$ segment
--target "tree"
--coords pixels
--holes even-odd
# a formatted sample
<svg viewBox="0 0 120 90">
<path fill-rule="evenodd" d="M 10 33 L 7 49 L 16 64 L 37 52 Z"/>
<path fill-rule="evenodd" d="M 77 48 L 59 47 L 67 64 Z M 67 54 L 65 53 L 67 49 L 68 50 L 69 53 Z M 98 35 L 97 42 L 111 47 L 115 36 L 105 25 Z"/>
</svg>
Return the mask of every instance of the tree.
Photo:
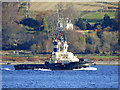
<svg viewBox="0 0 120 90">
<path fill-rule="evenodd" d="M 97 25 L 96 28 L 98 31 L 97 32 L 97 36 L 101 39 L 103 37 L 103 33 L 102 26 L 101 25 Z"/>
<path fill-rule="evenodd" d="M 63 17 L 62 11 L 64 7 L 64 4 L 61 2 L 56 5 L 57 11 L 59 17 Z"/>
<path fill-rule="evenodd" d="M 89 36 L 87 36 L 86 39 L 86 43 L 91 44 L 92 44 L 92 38 Z"/>
<path fill-rule="evenodd" d="M 67 40 L 69 43 L 69 49 L 71 52 L 78 53 L 83 53 L 85 51 L 86 43 L 85 36 L 82 34 L 80 34 L 74 31 L 68 31 L 70 32 L 65 31 L 65 33 Z M 74 43 L 73 44 L 73 42 L 74 42 Z"/>
<path fill-rule="evenodd" d="M 45 48 L 45 52 L 52 52 L 53 48 L 53 44 L 51 39 L 50 38 L 46 40 L 45 39 L 43 47 Z"/>
<path fill-rule="evenodd" d="M 87 29 L 86 25 L 83 21 L 82 18 L 79 18 L 77 22 L 76 23 L 77 26 L 82 30 L 83 30 Z"/>
<path fill-rule="evenodd" d="M 111 53 L 116 51 L 119 50 L 118 39 L 118 32 L 108 32 L 104 31 L 103 33 L 104 45 L 103 47 L 105 52 L 110 52 Z"/>
<path fill-rule="evenodd" d="M 24 24 L 22 25 L 30 27 L 35 29 L 33 30 L 39 30 L 39 26 L 40 26 L 38 21 L 33 19 L 34 18 L 24 18 L 26 19 L 22 19 L 20 22 L 20 24 Z"/>
<path fill-rule="evenodd" d="M 3 29 L 2 34 L 3 44 L 2 42 L 3 46 L 3 49 L 23 49 L 24 47 L 28 47 L 26 49 L 30 48 L 27 46 L 29 44 L 22 46 L 25 42 L 26 43 L 30 42 L 30 41 L 32 37 L 30 37 L 31 35 L 30 34 L 26 34 L 26 31 L 25 33 L 24 28 L 22 28 L 19 26 L 15 24 L 10 24 L 6 26 L 7 27 Z"/>
<path fill-rule="evenodd" d="M 87 52 L 91 53 L 95 53 L 96 47 L 100 47 L 100 38 L 98 38 L 96 34 L 91 34 L 93 35 L 89 34 L 87 35 L 86 36 L 86 54 Z"/>
<path fill-rule="evenodd" d="M 99 51 L 99 47 L 97 45 L 96 48 L 95 53 L 97 54 L 101 53 Z"/>
<path fill-rule="evenodd" d="M 49 31 L 47 21 L 45 17 L 43 17 L 41 25 L 43 25 L 43 27 L 41 27 L 41 30 L 48 33 Z"/>
<path fill-rule="evenodd" d="M 100 38 L 101 46 L 102 47 L 104 43 L 103 34 L 102 26 L 101 25 L 97 25 L 96 28 L 98 30 L 97 33 L 98 38 Z"/>
<path fill-rule="evenodd" d="M 30 47 L 30 51 L 31 50 L 33 54 L 35 54 L 37 50 L 37 46 L 38 45 L 34 44 Z"/>
<path fill-rule="evenodd" d="M 106 27 L 111 25 L 111 21 L 110 17 L 106 14 L 105 13 L 102 26 L 105 27 Z"/>
<path fill-rule="evenodd" d="M 94 49 L 93 45 L 87 44 L 86 46 L 85 53 L 88 54 L 93 54 L 94 53 Z"/>
<path fill-rule="evenodd" d="M 49 32 L 49 37 L 54 38 L 54 36 L 57 31 L 56 28 L 57 30 L 57 15 L 54 11 L 52 14 L 47 17 L 46 18 L 48 24 Z"/>
<path fill-rule="evenodd" d="M 70 18 L 68 19 L 72 20 L 72 23 L 77 16 L 78 18 L 78 14 L 79 15 L 77 10 L 74 6 L 73 3 L 66 3 L 65 9 L 62 11 L 62 13 L 64 16 L 65 17 Z"/>
<path fill-rule="evenodd" d="M 24 27 L 20 27 L 18 23 L 15 22 L 18 22 L 25 16 L 21 15 L 21 12 L 18 12 L 18 9 L 17 4 L 19 3 L 9 2 L 5 2 L 4 4 L 3 2 L 3 6 L 2 11 L 3 9 L 2 16 L 3 14 L 2 23 L 2 28 L 3 26 L 2 33 L 2 38 L 3 36 L 2 41 L 3 46 L 2 44 L 2 46 L 4 50 L 11 49 L 27 49 L 30 47 L 28 46 L 31 42 L 29 41 L 33 40 L 30 38 L 33 37 L 29 34 L 26 34 L 25 28 Z"/>
</svg>

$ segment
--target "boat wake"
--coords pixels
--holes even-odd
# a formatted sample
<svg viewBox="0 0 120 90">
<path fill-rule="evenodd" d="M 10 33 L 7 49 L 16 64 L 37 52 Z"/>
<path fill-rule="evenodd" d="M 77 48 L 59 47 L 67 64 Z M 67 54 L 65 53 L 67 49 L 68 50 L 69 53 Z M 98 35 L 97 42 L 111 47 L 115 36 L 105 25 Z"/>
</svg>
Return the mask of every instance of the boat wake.
<svg viewBox="0 0 120 90">
<path fill-rule="evenodd" d="M 72 70 L 97 70 L 97 68 L 93 67 L 86 67 L 86 68 L 74 69 Z"/>
<path fill-rule="evenodd" d="M 47 69 L 33 69 L 35 70 L 46 71 L 51 71 L 53 70 Z"/>
<path fill-rule="evenodd" d="M 97 68 L 93 67 L 86 67 L 86 68 L 74 69 L 72 70 L 97 70 Z M 34 69 L 34 70 L 47 71 L 54 71 L 49 69 L 44 69 L 38 68 L 40 69 Z"/>
<path fill-rule="evenodd" d="M 12 69 L 6 68 L 0 68 L 0 70 L 10 70 Z"/>
</svg>

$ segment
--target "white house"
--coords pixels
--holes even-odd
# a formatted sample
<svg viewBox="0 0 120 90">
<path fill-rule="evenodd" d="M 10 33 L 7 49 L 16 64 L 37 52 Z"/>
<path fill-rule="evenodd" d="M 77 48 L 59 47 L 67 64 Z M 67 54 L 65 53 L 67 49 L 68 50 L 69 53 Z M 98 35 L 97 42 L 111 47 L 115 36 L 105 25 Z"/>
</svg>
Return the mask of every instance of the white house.
<svg viewBox="0 0 120 90">
<path fill-rule="evenodd" d="M 68 18 L 59 18 L 58 21 L 58 29 L 61 30 L 73 30 L 73 25 L 70 19 Z"/>
<path fill-rule="evenodd" d="M 73 25 L 70 19 L 68 18 L 66 18 L 66 30 L 73 30 Z"/>
</svg>

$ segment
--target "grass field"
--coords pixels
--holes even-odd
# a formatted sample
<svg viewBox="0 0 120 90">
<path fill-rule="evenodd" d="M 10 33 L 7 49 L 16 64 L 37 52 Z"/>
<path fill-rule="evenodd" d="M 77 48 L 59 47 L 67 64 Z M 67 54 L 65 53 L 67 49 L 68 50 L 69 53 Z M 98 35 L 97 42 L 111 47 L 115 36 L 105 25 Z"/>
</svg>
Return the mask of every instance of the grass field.
<svg viewBox="0 0 120 90">
<path fill-rule="evenodd" d="M 84 19 L 103 19 L 105 14 L 109 14 L 107 15 L 110 16 L 111 19 L 115 18 L 115 12 L 95 12 L 87 14 L 82 17 Z"/>
<path fill-rule="evenodd" d="M 110 19 L 114 19 L 115 17 L 115 12 L 95 12 L 87 14 L 82 17 L 84 19 L 82 20 L 87 20 L 91 25 L 96 23 L 100 23 L 103 22 L 104 15 L 106 14 L 111 17 L 110 18 Z"/>
<path fill-rule="evenodd" d="M 103 2 L 99 3 L 101 2 L 98 3 L 93 1 L 94 2 L 72 2 L 66 3 L 68 2 L 62 2 L 63 8 L 67 7 L 66 6 L 66 5 L 71 4 L 72 4 L 72 5 L 75 9 L 79 11 L 83 11 L 87 10 L 88 11 L 92 11 L 101 9 L 101 7 L 104 7 L 105 8 L 110 6 L 115 7 L 119 6 L 118 5 L 118 3 L 116 2 L 102 3 Z M 51 10 L 56 11 L 57 7 L 56 7 L 59 2 L 31 2 L 30 5 L 30 10 L 33 11 L 42 11 Z"/>
<path fill-rule="evenodd" d="M 103 13 L 99 12 L 93 12 L 91 11 L 97 11 L 101 9 L 106 10 L 108 6 L 109 7 L 118 7 L 118 3 L 116 2 L 103 3 L 101 2 L 97 3 L 99 2 L 94 2 L 95 1 L 91 2 L 76 2 L 68 3 L 66 2 L 62 3 L 63 7 L 61 7 L 65 9 L 67 5 L 71 4 L 74 9 L 75 10 L 77 11 L 77 15 L 83 16 L 82 17 L 83 19 L 87 19 L 88 21 L 91 25 L 96 23 L 98 22 L 102 22 L 103 16 L 104 18 L 104 14 L 108 14 L 112 20 L 112 18 L 115 18 L 115 12 L 101 12 Z M 44 11 L 51 10 L 56 11 L 57 9 L 57 4 L 60 2 L 31 2 L 30 5 L 30 11 Z M 86 11 L 92 12 L 92 13 L 83 13 Z"/>
<path fill-rule="evenodd" d="M 37 57 L 35 56 L 44 57 L 49 57 L 51 55 L 49 54 L 38 54 L 34 55 L 30 54 L 32 55 L 8 55 L 6 56 L 15 57 Z M 89 55 L 91 56 L 87 55 L 82 55 L 76 54 L 75 56 L 79 57 L 77 58 L 84 57 L 90 57 L 103 58 L 118 58 L 118 56 L 106 56 L 94 55 Z"/>
<path fill-rule="evenodd" d="M 88 21 L 91 25 L 99 22 L 100 24 L 102 22 L 105 14 L 109 14 L 107 15 L 110 16 L 110 19 L 114 19 L 115 17 L 115 12 L 95 12 L 87 14 L 82 17 L 83 19 Z"/>
<path fill-rule="evenodd" d="M 37 55 L 6 55 L 4 56 L 16 57 L 35 57 Z"/>
<path fill-rule="evenodd" d="M 18 54 L 20 55 L 14 54 L 15 55 L 10 54 L 12 55 L 4 55 L 4 56 L 17 57 L 44 57 L 42 58 L 47 57 L 51 56 L 49 55 L 51 54 L 34 54 L 36 55 L 31 54 L 27 55 L 28 54 Z"/>
<path fill-rule="evenodd" d="M 95 55 L 91 56 L 93 55 L 90 56 L 88 55 L 76 55 L 78 58 L 83 57 L 90 57 L 103 58 L 118 58 L 120 56 L 105 56 Z"/>
</svg>

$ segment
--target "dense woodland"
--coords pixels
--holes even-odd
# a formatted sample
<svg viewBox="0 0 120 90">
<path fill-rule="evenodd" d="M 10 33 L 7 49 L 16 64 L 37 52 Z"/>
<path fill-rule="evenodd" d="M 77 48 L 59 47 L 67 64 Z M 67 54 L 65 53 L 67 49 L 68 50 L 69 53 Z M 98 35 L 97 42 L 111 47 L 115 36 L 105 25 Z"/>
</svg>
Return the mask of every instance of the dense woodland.
<svg viewBox="0 0 120 90">
<path fill-rule="evenodd" d="M 51 52 L 53 48 L 53 44 L 52 41 L 56 34 L 57 22 L 57 13 L 54 11 L 49 11 L 37 12 L 37 13 L 34 17 L 34 18 L 28 14 L 27 15 L 29 16 L 26 16 L 27 11 L 24 10 L 24 8 L 18 6 L 19 3 L 3 3 L 2 18 L 2 49 L 5 50 L 30 50 L 33 52 L 31 53 Z M 118 55 L 119 51 L 119 45 L 118 40 L 119 42 L 118 29 L 118 10 L 116 10 L 116 14 L 114 19 L 111 19 L 108 14 L 105 14 L 103 20 L 102 18 L 102 22 L 95 23 L 94 25 L 89 24 L 88 22 L 84 24 L 84 20 L 80 17 L 80 15 L 72 6 L 68 5 L 66 7 L 68 8 L 64 9 L 63 10 L 60 4 L 57 6 L 62 17 L 67 17 L 71 19 L 73 24 L 74 24 L 74 30 L 65 30 L 62 32 L 63 34 L 67 39 L 69 46 L 69 51 L 71 51 L 74 53 L 87 54 L 91 54 L 110 55 Z M 86 30 L 90 30 L 87 33 Z M 85 31 L 83 32 L 78 32 L 80 31 Z M 25 4 L 24 2 L 23 7 Z M 30 12 L 33 13 L 35 12 Z"/>
</svg>

